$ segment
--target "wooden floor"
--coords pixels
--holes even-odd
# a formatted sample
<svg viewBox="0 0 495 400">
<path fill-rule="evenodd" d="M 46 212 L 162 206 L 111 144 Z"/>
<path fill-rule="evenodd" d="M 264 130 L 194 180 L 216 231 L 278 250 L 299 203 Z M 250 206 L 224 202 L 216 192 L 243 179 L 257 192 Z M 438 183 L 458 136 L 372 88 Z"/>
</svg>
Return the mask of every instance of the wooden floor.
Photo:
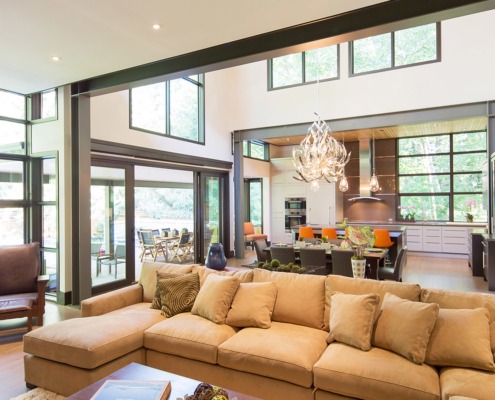
<svg viewBox="0 0 495 400">
<path fill-rule="evenodd" d="M 417 283 L 426 288 L 435 288 L 464 291 L 488 292 L 487 285 L 483 278 L 472 277 L 471 270 L 468 266 L 467 260 L 428 257 L 408 255 L 408 260 L 403 275 L 403 282 Z M 0 400 L 7 400 L 26 392 L 24 379 L 22 341 L 22 337 L 26 330 L 26 318 L 4 321 L 0 321 Z M 60 306 L 49 302 L 46 307 L 45 324 L 49 324 L 62 320 L 78 317 L 80 313 L 77 308 Z M 253 251 L 247 251 L 245 259 L 240 260 L 234 259 L 228 259 L 228 266 L 241 266 L 255 261 L 256 257 Z"/>
</svg>

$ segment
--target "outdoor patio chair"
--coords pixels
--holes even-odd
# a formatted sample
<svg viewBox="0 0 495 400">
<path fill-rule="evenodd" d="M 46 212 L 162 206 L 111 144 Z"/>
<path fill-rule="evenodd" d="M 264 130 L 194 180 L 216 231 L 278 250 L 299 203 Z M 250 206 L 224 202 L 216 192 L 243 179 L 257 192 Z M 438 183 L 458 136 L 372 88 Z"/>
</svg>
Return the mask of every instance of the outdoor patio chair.
<svg viewBox="0 0 495 400">
<path fill-rule="evenodd" d="M 175 258 L 181 263 L 183 258 L 187 258 L 190 254 L 190 245 L 189 243 L 191 235 L 190 233 L 182 233 L 178 241 L 170 248 L 173 253 L 170 262 L 174 261 Z"/>
<path fill-rule="evenodd" d="M 149 256 L 156 260 L 156 248 L 155 243 L 153 239 L 153 234 L 151 230 L 138 230 L 138 236 L 140 240 L 141 250 L 140 259 L 141 263 L 145 257 Z"/>
<path fill-rule="evenodd" d="M 116 280 L 117 276 L 117 268 L 118 264 L 122 263 L 126 264 L 126 246 L 123 244 L 117 244 L 115 247 L 114 253 L 105 258 L 100 259 L 99 264 L 97 268 L 97 277 L 101 272 L 101 265 L 109 265 L 109 274 L 113 273 L 112 272 L 112 266 L 115 266 L 114 275 Z"/>
</svg>

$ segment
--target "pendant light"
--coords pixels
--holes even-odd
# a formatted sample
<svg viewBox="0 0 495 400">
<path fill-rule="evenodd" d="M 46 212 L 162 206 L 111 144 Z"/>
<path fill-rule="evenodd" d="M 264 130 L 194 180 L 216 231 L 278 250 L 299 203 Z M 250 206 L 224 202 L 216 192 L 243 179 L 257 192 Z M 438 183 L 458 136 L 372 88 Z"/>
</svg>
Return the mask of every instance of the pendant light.
<svg viewBox="0 0 495 400">
<path fill-rule="evenodd" d="M 341 192 L 345 192 L 348 191 L 349 187 L 348 181 L 345 174 L 345 165 L 342 169 L 342 174 L 339 183 L 339 189 Z M 343 131 L 342 136 L 342 145 L 345 149 L 344 141 L 344 137 L 345 133 Z M 349 152 L 349 156 L 350 158 L 350 154 Z"/>
<path fill-rule="evenodd" d="M 372 166 L 372 175 L 370 179 L 370 191 L 373 192 L 377 192 L 380 188 L 380 187 L 377 176 L 376 177 L 375 162 L 375 143 L 374 132 L 373 130 L 372 147 L 373 156 L 372 161 L 373 165 Z"/>
</svg>

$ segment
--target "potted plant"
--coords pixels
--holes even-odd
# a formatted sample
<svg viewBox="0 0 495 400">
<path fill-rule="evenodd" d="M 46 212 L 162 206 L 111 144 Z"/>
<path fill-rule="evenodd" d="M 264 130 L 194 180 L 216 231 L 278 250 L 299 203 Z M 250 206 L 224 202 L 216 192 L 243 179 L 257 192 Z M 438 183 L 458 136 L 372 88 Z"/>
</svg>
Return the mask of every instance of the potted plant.
<svg viewBox="0 0 495 400">
<path fill-rule="evenodd" d="M 375 242 L 375 236 L 371 227 L 367 226 L 355 228 L 351 226 L 347 228 L 348 235 L 341 245 L 342 248 L 352 248 L 354 255 L 351 260 L 352 264 L 353 274 L 354 278 L 364 278 L 365 274 L 365 266 L 366 260 L 364 256 L 365 249 L 373 246 Z"/>
<path fill-rule="evenodd" d="M 473 222 L 474 218 L 473 211 L 473 209 L 477 208 L 477 204 L 476 200 L 472 199 L 473 198 L 468 198 L 466 201 L 466 206 L 467 210 L 466 215 L 466 221 L 469 222 Z"/>
</svg>

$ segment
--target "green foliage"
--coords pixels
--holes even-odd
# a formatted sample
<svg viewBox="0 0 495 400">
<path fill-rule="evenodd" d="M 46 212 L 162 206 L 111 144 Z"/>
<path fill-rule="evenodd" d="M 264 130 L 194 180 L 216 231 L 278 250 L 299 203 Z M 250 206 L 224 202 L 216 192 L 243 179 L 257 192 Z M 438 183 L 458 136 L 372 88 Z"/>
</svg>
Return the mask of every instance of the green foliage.
<svg viewBox="0 0 495 400">
<path fill-rule="evenodd" d="M 276 269 L 281 265 L 279 261 L 280 260 L 274 259 L 270 262 L 270 264 L 271 268 Z"/>
<path fill-rule="evenodd" d="M 302 274 L 306 272 L 306 268 L 300 266 L 293 263 L 290 263 L 286 265 L 284 264 L 280 264 L 279 260 L 274 259 L 269 263 L 264 263 L 262 262 L 258 263 L 258 268 L 259 268 L 271 271 L 282 272 L 295 273 Z"/>
</svg>

